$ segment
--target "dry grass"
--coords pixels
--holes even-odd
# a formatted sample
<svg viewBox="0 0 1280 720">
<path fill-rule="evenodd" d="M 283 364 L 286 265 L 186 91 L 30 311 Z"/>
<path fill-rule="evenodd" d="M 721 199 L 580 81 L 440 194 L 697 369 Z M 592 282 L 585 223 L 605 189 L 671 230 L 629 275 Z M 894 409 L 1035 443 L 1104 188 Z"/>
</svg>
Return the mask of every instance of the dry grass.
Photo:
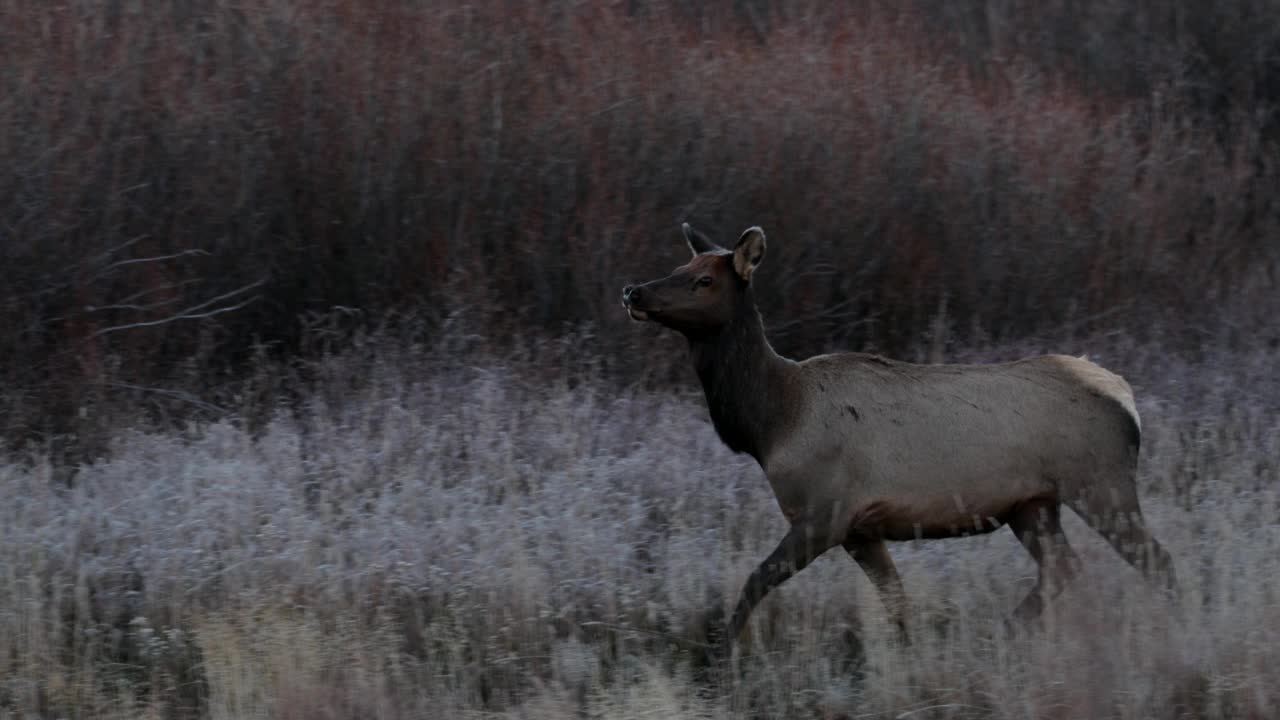
<svg viewBox="0 0 1280 720">
<path fill-rule="evenodd" d="M 227 421 L 164 432 L 117 430 L 108 456 L 81 469 L 71 488 L 56 482 L 46 455 L 0 465 L 0 710 L 24 717 L 562 718 L 719 717 L 1111 717 L 1266 718 L 1280 713 L 1280 492 L 1280 397 L 1271 350 L 1216 355 L 1191 365 L 1146 345 L 1120 352 L 1099 340 L 1104 362 L 1129 371 L 1140 388 L 1144 418 L 1143 502 L 1156 534 L 1176 556 L 1186 607 L 1176 612 L 1078 521 L 1066 530 L 1089 564 L 1083 579 L 1064 595 L 1041 632 L 1009 637 L 1000 624 L 1032 581 L 1033 564 L 1009 534 L 892 547 L 915 603 L 912 647 L 894 645 L 874 593 L 849 560 L 832 552 L 763 604 L 732 680 L 711 686 L 694 681 L 684 644 L 709 606 L 727 600 L 784 529 L 758 468 L 720 447 L 696 394 L 617 389 L 589 369 L 549 370 L 574 351 L 571 343 L 533 360 L 456 359 L 386 342 L 316 363 L 306 402 L 277 414 L 256 436 Z"/>
<path fill-rule="evenodd" d="M 0 496 L 0 713 L 20 717 L 490 717 L 1272 717 L 1280 715 L 1280 551 L 1277 230 L 1274 0 L 1241 0 L 1184 10 L 1185 3 L 987 3 L 980 14 L 929 3 L 689 2 L 636 3 L 160 0 L 0 3 Z M 1007 534 L 893 548 L 916 604 L 913 647 L 891 644 L 873 592 L 845 557 L 825 557 L 766 602 L 728 683 L 695 682 L 686 644 L 711 606 L 728 601 L 783 528 L 759 469 L 721 447 L 679 362 L 680 342 L 620 320 L 617 288 L 682 258 L 676 225 L 686 218 L 724 235 L 759 222 L 772 240 L 759 292 L 779 348 L 800 355 L 833 347 L 890 350 L 907 358 L 991 359 L 1033 351 L 1088 352 L 1135 380 L 1145 418 L 1143 499 L 1158 536 L 1175 554 L 1188 597 L 1175 613 L 1077 522 L 1068 531 L 1092 563 L 1041 632 L 1010 638 L 999 627 L 1032 576 L 1031 562 Z M 385 337 L 362 334 L 386 318 Z"/>
</svg>

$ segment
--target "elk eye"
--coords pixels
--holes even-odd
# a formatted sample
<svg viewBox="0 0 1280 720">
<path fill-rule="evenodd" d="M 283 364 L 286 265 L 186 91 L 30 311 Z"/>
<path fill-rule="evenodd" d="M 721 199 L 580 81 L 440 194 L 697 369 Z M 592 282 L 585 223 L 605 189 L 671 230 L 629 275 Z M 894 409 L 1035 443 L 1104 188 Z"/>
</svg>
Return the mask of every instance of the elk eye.
<svg viewBox="0 0 1280 720">
<path fill-rule="evenodd" d="M 712 284 L 712 276 L 702 276 L 696 281 L 696 285 L 704 287 Z"/>
</svg>

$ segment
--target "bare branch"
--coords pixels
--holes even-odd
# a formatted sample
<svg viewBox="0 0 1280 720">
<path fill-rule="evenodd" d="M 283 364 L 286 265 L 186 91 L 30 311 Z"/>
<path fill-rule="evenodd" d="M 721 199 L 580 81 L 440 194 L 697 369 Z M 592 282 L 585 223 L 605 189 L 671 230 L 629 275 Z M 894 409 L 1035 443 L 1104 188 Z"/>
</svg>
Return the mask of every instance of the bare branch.
<svg viewBox="0 0 1280 720">
<path fill-rule="evenodd" d="M 261 286 L 265 283 L 265 278 L 255 282 L 211 299 L 205 302 L 188 309 L 183 313 L 195 312 L 221 301 L 226 300 Z"/>
<path fill-rule="evenodd" d="M 141 258 L 134 258 L 118 261 L 108 265 L 94 275 L 93 279 L 99 278 L 118 268 L 130 265 L 152 262 L 158 262 L 192 256 L 209 256 L 208 252 L 201 249 L 189 249 L 166 255 L 145 257 Z"/>
<path fill-rule="evenodd" d="M 108 260 L 117 253 L 134 245 L 149 236 L 148 234 L 142 234 L 129 239 L 117 246 L 100 253 L 94 260 L 94 262 L 104 262 Z"/>
<path fill-rule="evenodd" d="M 179 298 L 170 298 L 170 299 L 148 304 L 142 305 L 130 303 L 122 303 L 100 306 L 85 306 L 85 312 L 99 312 L 115 310 L 123 310 L 144 311 L 157 309 L 177 302 Z"/>
<path fill-rule="evenodd" d="M 150 393 L 160 395 L 192 404 L 209 412 L 221 415 L 227 415 L 231 411 L 203 400 L 189 393 L 165 388 L 157 388 L 142 386 L 124 382 L 111 381 L 104 384 L 109 387 L 120 389 Z"/>
<path fill-rule="evenodd" d="M 198 314 L 183 313 L 155 321 L 146 321 L 105 328 L 95 332 L 89 337 L 96 337 L 118 331 L 156 326 L 182 320 L 205 319 L 240 309 L 252 303 L 255 297 L 233 306 L 221 308 Z"/>
<path fill-rule="evenodd" d="M 52 295 L 62 291 L 71 286 L 75 280 L 83 263 L 76 263 L 63 269 L 49 277 L 58 277 L 67 279 L 50 283 L 38 290 L 28 293 L 10 296 L 5 302 L 20 301 L 26 299 Z M 115 255 L 149 237 L 147 233 L 130 238 L 119 244 L 100 253 L 91 260 L 92 266 L 107 262 Z M 117 263 L 97 271 L 88 279 L 93 280 L 100 278 L 113 268 L 132 261 L 125 261 L 121 263 Z"/>
<path fill-rule="evenodd" d="M 83 308 L 90 313 L 95 313 L 100 310 L 145 310 L 171 304 L 179 299 L 172 299 L 159 302 L 153 302 L 149 305 L 137 305 L 133 303 L 153 293 L 174 290 L 204 281 L 204 278 L 192 278 L 178 283 L 165 283 L 160 286 L 146 288 L 114 302 L 110 305 L 91 305 Z"/>
<path fill-rule="evenodd" d="M 97 337 L 118 331 L 163 325 L 177 321 L 203 319 L 212 317 L 241 309 L 256 300 L 256 296 L 248 298 L 229 306 L 206 309 L 221 302 L 230 300 L 264 284 L 265 279 L 234 290 L 178 312 L 165 318 L 149 321 L 142 321 L 103 328 L 93 333 L 90 337 Z"/>
</svg>

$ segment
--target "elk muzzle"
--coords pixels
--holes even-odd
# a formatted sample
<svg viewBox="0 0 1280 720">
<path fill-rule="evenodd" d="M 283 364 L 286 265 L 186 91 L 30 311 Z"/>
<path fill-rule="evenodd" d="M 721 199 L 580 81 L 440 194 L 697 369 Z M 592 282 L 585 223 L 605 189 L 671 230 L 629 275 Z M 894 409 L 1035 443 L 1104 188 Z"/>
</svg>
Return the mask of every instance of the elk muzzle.
<svg viewBox="0 0 1280 720">
<path fill-rule="evenodd" d="M 629 285 L 623 288 L 622 295 L 622 304 L 632 319 L 638 321 L 643 321 L 648 319 L 648 313 L 644 310 L 637 308 L 636 305 L 640 303 L 643 293 L 641 286 Z"/>
</svg>

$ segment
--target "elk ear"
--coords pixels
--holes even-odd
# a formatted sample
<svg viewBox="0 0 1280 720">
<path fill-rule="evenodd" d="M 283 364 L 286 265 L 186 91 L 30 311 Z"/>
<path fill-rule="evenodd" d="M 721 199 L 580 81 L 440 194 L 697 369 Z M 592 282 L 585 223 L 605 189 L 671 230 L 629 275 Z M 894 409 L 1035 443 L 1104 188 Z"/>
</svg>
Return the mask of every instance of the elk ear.
<svg viewBox="0 0 1280 720">
<path fill-rule="evenodd" d="M 705 253 L 723 249 L 704 234 L 696 230 L 688 223 L 682 223 L 682 231 L 688 245 L 695 256 Z"/>
<path fill-rule="evenodd" d="M 752 275 L 762 259 L 766 248 L 765 233 L 756 225 L 744 231 L 735 247 L 733 254 L 733 261 L 734 269 L 744 281 L 750 281 Z"/>
</svg>

